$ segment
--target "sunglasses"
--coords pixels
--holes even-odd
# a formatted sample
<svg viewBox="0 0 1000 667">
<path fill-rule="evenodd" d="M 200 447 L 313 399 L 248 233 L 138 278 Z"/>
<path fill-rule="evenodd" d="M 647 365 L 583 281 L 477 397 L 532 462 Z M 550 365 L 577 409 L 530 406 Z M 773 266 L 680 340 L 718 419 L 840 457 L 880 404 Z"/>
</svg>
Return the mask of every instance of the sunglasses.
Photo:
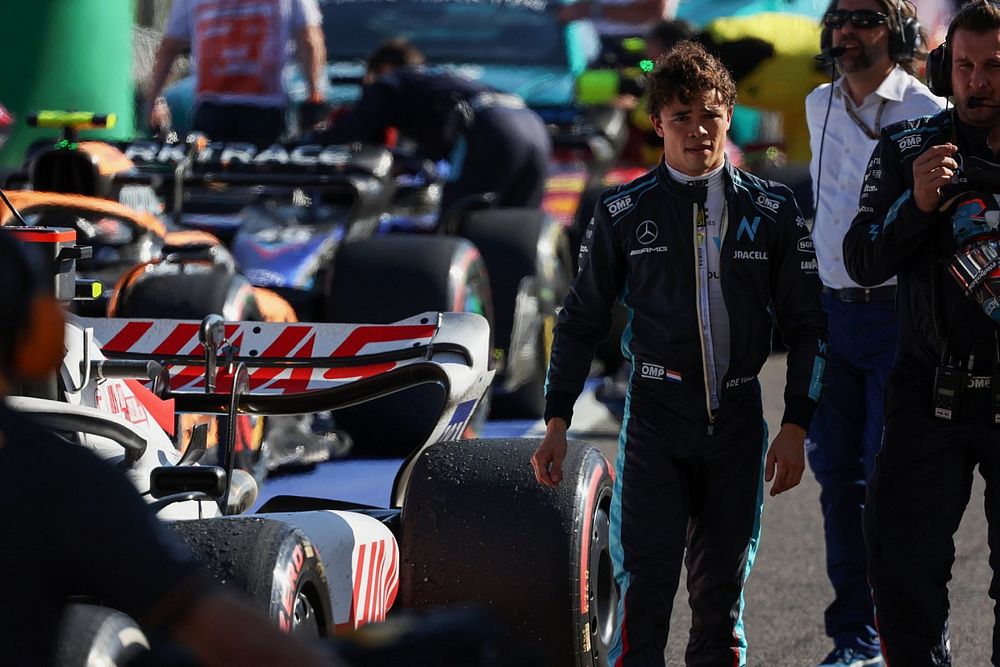
<svg viewBox="0 0 1000 667">
<path fill-rule="evenodd" d="M 849 20 L 855 28 L 868 29 L 888 23 L 888 15 L 877 11 L 864 9 L 851 11 L 841 9 L 830 11 L 825 14 L 823 18 L 823 23 L 825 27 L 832 29 L 837 29 L 842 28 Z"/>
</svg>

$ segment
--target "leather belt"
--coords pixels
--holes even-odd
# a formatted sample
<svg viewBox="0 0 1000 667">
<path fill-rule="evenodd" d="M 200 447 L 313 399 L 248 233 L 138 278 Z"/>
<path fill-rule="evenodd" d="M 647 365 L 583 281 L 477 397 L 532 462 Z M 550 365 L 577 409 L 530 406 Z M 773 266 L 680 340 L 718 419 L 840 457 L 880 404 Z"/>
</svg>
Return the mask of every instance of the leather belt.
<svg viewBox="0 0 1000 667">
<path fill-rule="evenodd" d="M 851 288 L 835 289 L 823 286 L 823 293 L 827 294 L 841 301 L 849 303 L 866 303 L 892 301 L 896 298 L 897 285 L 888 285 L 872 288 Z"/>
</svg>

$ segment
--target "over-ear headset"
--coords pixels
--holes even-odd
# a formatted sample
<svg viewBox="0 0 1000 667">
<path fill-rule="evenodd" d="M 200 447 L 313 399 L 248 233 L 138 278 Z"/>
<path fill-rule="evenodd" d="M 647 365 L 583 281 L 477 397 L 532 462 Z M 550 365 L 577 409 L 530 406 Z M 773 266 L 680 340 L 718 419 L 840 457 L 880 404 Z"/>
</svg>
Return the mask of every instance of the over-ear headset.
<svg viewBox="0 0 1000 667">
<path fill-rule="evenodd" d="M 926 64 L 926 83 L 932 94 L 941 97 L 950 97 L 953 93 L 951 82 L 951 56 L 949 47 L 950 33 L 945 41 L 928 53 Z"/>
<path fill-rule="evenodd" d="M 903 7 L 905 0 L 897 0 L 896 5 L 895 20 L 890 19 L 889 24 L 890 37 L 889 46 L 889 56 L 895 63 L 905 62 L 913 59 L 922 44 L 921 26 L 916 17 L 915 11 L 910 17 L 904 14 Z M 821 32 L 821 51 L 827 53 L 832 47 L 832 30 L 824 26 Z M 836 2 L 830 4 L 831 9 L 835 6 Z"/>
</svg>

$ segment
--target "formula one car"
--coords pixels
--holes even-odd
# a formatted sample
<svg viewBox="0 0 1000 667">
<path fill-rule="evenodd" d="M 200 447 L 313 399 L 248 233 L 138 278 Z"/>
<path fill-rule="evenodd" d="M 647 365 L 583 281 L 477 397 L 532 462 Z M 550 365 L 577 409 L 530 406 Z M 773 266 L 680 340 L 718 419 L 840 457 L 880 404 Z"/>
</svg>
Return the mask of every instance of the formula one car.
<svg viewBox="0 0 1000 667">
<path fill-rule="evenodd" d="M 69 317 L 66 356 L 59 374 L 46 389 L 10 399 L 10 404 L 119 465 L 162 517 L 219 578 L 244 589 L 280 627 L 324 636 L 384 619 L 393 609 L 475 604 L 489 608 L 505 625 L 507 637 L 524 645 L 545 665 L 605 665 L 618 596 L 610 572 L 608 530 L 611 484 L 608 464 L 594 447 L 573 446 L 564 466 L 566 480 L 557 493 L 535 483 L 528 463 L 535 441 L 457 441 L 490 381 L 488 323 L 476 314 L 429 312 L 389 325 L 228 322 L 215 315 L 200 321 Z M 253 479 L 233 468 L 232 437 L 222 466 L 199 466 L 202 443 L 198 435 L 179 449 L 169 435 L 171 410 L 215 413 L 231 421 L 241 414 L 274 415 L 338 409 L 357 404 L 392 405 L 385 400 L 402 392 L 427 407 L 424 436 L 401 467 L 383 507 L 365 507 L 329 499 L 274 497 L 256 514 L 239 516 L 257 495 Z M 97 649 L 99 657 L 114 665 L 116 656 L 99 656 L 100 650 L 121 648 L 123 614 L 89 606 L 70 616 L 82 620 L 67 632 L 80 656 Z M 72 229 L 3 228 L 45 249 L 61 272 L 54 277 L 57 295 L 69 298 L 74 292 L 73 259 L 85 254 L 75 243 Z"/>
<path fill-rule="evenodd" d="M 35 188 L 112 198 L 162 214 L 176 227 L 210 232 L 228 242 L 237 267 L 256 286 L 275 292 L 292 304 L 300 320 L 390 322 L 427 309 L 478 312 L 491 321 L 494 338 L 492 357 L 498 378 L 493 391 L 496 408 L 518 416 L 539 417 L 543 408 L 544 376 L 555 311 L 571 280 L 572 253 L 556 219 L 539 211 L 505 210 L 457 211 L 450 235 L 433 226 L 441 182 L 433 166 L 419 160 L 400 160 L 386 149 L 287 145 L 260 150 L 248 144 L 197 143 L 192 135 L 185 145 L 140 141 L 119 145 L 74 141 L 72 137 L 36 148 L 26 162 L 23 180 Z M 164 295 L 173 295 L 169 305 L 196 317 L 205 314 L 199 303 L 190 308 L 183 300 L 198 297 L 198 291 L 149 266 L 128 283 L 117 304 L 133 304 L 131 313 L 150 316 L 162 313 Z M 344 415 L 356 440 L 372 442 L 381 438 L 370 419 Z M 39 115 L 39 119 L 58 127 L 59 115 Z M 136 313 L 137 300 L 149 307 Z M 155 285 L 146 279 L 156 273 Z"/>
</svg>

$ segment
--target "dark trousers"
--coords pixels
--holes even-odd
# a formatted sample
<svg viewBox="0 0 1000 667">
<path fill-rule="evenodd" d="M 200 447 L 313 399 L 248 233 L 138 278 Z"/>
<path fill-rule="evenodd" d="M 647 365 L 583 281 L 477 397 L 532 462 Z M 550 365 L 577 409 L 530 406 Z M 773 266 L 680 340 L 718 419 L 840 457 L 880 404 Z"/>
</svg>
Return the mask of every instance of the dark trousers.
<svg viewBox="0 0 1000 667">
<path fill-rule="evenodd" d="M 617 667 L 663 665 L 672 607 L 686 550 L 687 584 L 693 621 L 685 658 L 688 666 L 744 665 L 747 649 L 742 624 L 743 584 L 750 571 L 758 543 L 763 496 L 762 463 L 766 438 L 758 384 L 752 383 L 739 399 L 722 404 L 713 434 L 708 436 L 705 424 L 680 413 L 672 419 L 650 418 L 626 413 L 619 442 L 611 517 L 612 557 L 621 594 L 616 633 L 608 663 Z"/>
<path fill-rule="evenodd" d="M 885 387 L 895 354 L 898 331 L 898 323 L 893 302 L 846 303 L 824 293 L 823 300 L 831 332 L 823 395 L 810 428 L 807 452 L 809 463 L 821 488 L 820 501 L 824 519 L 827 573 L 834 590 L 834 599 L 825 612 L 825 630 L 837 647 L 851 647 L 872 655 L 878 654 L 879 644 L 870 589 L 867 580 L 867 559 L 863 535 L 862 518 L 866 484 L 872 473 L 876 454 L 881 444 L 884 418 Z"/>
<path fill-rule="evenodd" d="M 264 107 L 242 104 L 226 104 L 208 101 L 202 101 L 195 106 L 191 129 L 206 134 L 209 140 L 223 142 L 242 142 L 253 143 L 260 147 L 268 146 L 277 142 L 284 131 L 285 123 L 285 109 L 278 107 Z"/>
<path fill-rule="evenodd" d="M 973 415 L 951 423 L 931 416 L 931 377 L 907 377 L 894 373 L 889 383 L 889 402 L 884 442 L 869 486 L 864 518 L 870 573 L 883 652 L 889 664 L 909 667 L 951 666 L 948 644 L 948 583 L 955 558 L 954 536 L 970 497 L 973 474 L 977 466 L 986 483 L 985 507 L 989 528 L 990 563 L 993 573 L 989 592 L 995 603 L 1000 597 L 1000 429 L 988 421 L 989 403 L 988 392 L 977 392 L 967 402 Z M 995 605 L 992 663 L 1000 665 L 1000 609 Z"/>
<path fill-rule="evenodd" d="M 530 110 L 495 107 L 478 111 L 471 127 L 458 142 L 451 154 L 451 172 L 442 192 L 441 209 L 443 215 L 453 204 L 468 196 L 492 192 L 497 195 L 496 207 L 537 207 L 541 204 L 551 153 L 551 141 L 544 124 L 538 116 Z"/>
</svg>

